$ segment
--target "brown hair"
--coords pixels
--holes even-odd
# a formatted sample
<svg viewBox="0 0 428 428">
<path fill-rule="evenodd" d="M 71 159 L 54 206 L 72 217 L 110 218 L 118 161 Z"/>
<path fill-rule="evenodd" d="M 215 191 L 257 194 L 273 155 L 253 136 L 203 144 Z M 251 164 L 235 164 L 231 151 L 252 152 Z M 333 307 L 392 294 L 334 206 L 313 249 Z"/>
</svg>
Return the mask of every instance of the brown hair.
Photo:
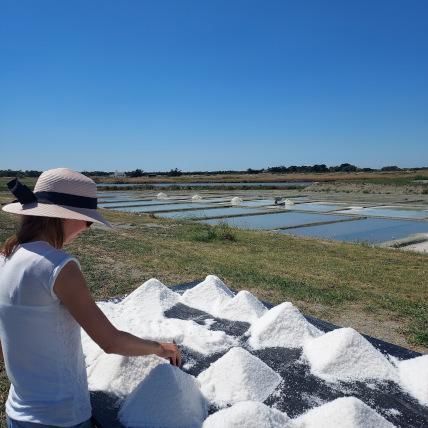
<svg viewBox="0 0 428 428">
<path fill-rule="evenodd" d="M 13 235 L 6 240 L 0 251 L 0 252 L 5 258 L 10 257 L 18 245 L 33 240 L 38 237 L 43 238 L 49 242 L 54 248 L 62 248 L 64 241 L 63 220 L 59 218 L 36 216 L 22 216 L 21 224 L 19 230 Z"/>
</svg>

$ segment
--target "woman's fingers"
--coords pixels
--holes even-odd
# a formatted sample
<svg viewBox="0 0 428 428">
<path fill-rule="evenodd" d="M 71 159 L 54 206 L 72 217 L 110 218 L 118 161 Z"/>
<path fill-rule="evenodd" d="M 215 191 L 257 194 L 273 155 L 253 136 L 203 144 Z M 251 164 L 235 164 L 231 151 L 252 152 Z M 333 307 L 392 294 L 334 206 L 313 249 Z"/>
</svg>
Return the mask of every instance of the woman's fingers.
<svg viewBox="0 0 428 428">
<path fill-rule="evenodd" d="M 179 367 L 181 367 L 182 362 L 181 353 L 179 349 L 178 348 L 178 353 L 177 360 L 178 364 L 176 365 Z"/>
<path fill-rule="evenodd" d="M 174 343 L 163 343 L 162 342 L 161 347 L 163 351 L 161 356 L 165 358 L 168 358 L 171 364 L 175 366 L 180 366 L 181 364 L 181 354 L 176 344 Z"/>
</svg>

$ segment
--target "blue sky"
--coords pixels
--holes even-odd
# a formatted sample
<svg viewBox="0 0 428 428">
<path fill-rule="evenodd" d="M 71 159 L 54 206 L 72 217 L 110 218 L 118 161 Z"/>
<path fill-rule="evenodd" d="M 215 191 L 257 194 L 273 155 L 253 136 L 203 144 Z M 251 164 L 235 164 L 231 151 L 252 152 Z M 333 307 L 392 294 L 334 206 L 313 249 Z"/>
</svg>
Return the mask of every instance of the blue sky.
<svg viewBox="0 0 428 428">
<path fill-rule="evenodd" d="M 79 170 L 130 170 L 138 167 L 147 171 L 172 169 L 203 170 L 260 168 L 268 166 L 324 163 L 332 165 L 348 162 L 364 167 L 428 165 L 428 2 L 424 0 L 339 0 L 264 1 L 218 0 L 188 1 L 102 0 L 0 0 L 0 168 L 37 169 L 65 166 Z"/>
</svg>

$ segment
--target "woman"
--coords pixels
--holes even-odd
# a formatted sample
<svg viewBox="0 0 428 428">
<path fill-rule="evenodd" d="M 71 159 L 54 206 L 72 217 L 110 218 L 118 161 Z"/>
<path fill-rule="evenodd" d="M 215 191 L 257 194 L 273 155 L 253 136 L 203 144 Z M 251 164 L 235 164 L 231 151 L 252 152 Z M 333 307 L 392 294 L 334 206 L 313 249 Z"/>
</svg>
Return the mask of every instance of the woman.
<svg viewBox="0 0 428 428">
<path fill-rule="evenodd" d="M 129 356 L 138 356 L 154 354 L 167 359 L 174 365 L 180 365 L 181 357 L 175 344 L 144 340 L 115 328 L 96 305 L 88 289 L 78 261 L 62 250 L 62 246 L 70 242 L 94 222 L 111 227 L 96 210 L 96 184 L 84 175 L 65 168 L 45 171 L 39 178 L 33 192 L 15 179 L 7 185 L 19 201 L 3 206 L 4 211 L 21 215 L 22 221 L 19 231 L 5 242 L 0 255 L 0 336 L 6 371 L 11 384 L 6 406 L 8 428 L 75 427 L 84 428 L 91 427 L 91 411 L 85 366 L 80 337 L 80 325 L 105 352 Z"/>
</svg>

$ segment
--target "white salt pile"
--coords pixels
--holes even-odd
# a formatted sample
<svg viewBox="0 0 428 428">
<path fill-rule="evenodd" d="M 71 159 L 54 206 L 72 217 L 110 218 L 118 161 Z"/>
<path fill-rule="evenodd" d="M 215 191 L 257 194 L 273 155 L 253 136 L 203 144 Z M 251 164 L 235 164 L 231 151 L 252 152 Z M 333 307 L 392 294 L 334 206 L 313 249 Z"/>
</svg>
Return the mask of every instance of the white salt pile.
<svg viewBox="0 0 428 428">
<path fill-rule="evenodd" d="M 234 293 L 216 276 L 212 275 L 208 275 L 205 280 L 194 287 L 184 292 L 182 296 L 182 302 L 189 306 L 209 313 L 216 316 L 224 305 L 234 297 Z"/>
<path fill-rule="evenodd" d="M 332 331 L 317 338 L 306 342 L 303 349 L 304 355 L 308 360 L 313 374 L 323 379 L 332 381 L 341 380 L 361 380 L 365 379 L 392 380 L 396 380 L 396 376 L 395 369 L 385 356 L 372 346 L 365 338 L 352 328 L 341 328 Z"/>
<path fill-rule="evenodd" d="M 192 376 L 169 364 L 164 364 L 158 366 L 151 371 L 134 391 L 124 402 L 118 415 L 121 423 L 127 427 L 174 428 L 200 428 L 207 415 L 207 404 L 199 389 L 196 379 Z"/>
<path fill-rule="evenodd" d="M 292 428 L 294 425 L 290 418 L 285 414 L 275 409 L 270 408 L 264 404 L 252 401 L 246 401 L 235 404 L 228 408 L 218 411 L 207 418 L 202 425 L 203 428 Z"/>
<path fill-rule="evenodd" d="M 206 355 L 224 351 L 237 344 L 237 340 L 222 331 L 213 331 L 190 320 L 183 320 L 164 317 L 164 311 L 175 305 L 180 300 L 180 296 L 155 279 L 150 279 L 129 295 L 120 303 L 102 303 L 98 304 L 103 311 L 116 328 L 146 339 L 168 342 L 175 341 L 201 354 Z M 85 362 L 88 370 L 104 353 L 101 348 L 82 330 L 82 344 L 85 357 Z"/>
<path fill-rule="evenodd" d="M 319 336 L 323 333 L 308 322 L 295 306 L 288 301 L 274 307 L 268 311 L 260 318 L 253 323 L 247 333 L 250 337 L 248 343 L 254 349 L 260 349 L 268 347 L 281 347 L 296 348 L 301 347 L 306 340 Z"/>
<path fill-rule="evenodd" d="M 237 344 L 237 339 L 227 335 L 224 331 L 210 330 L 205 326 L 199 324 L 191 320 L 185 320 L 170 318 L 147 320 L 143 318 L 135 317 L 127 319 L 125 311 L 123 318 L 118 321 L 117 328 L 123 331 L 127 332 L 144 339 L 165 342 L 172 342 L 173 340 L 179 345 L 183 345 L 203 355 L 209 355 L 215 353 L 224 351 Z M 90 355 L 93 346 L 85 342 L 84 347 L 84 354 L 87 354 L 93 359 Z M 88 337 L 88 341 L 92 340 Z"/>
<path fill-rule="evenodd" d="M 140 320 L 136 323 L 134 318 L 131 322 L 124 320 L 121 329 L 144 339 L 153 340 L 164 342 L 172 342 L 174 339 L 177 344 L 186 346 L 194 351 L 204 355 L 209 355 L 215 353 L 224 351 L 237 344 L 237 340 L 222 331 L 213 331 L 208 329 L 204 326 L 190 320 L 185 320 L 169 318 L 168 319 Z"/>
<path fill-rule="evenodd" d="M 81 335 L 82 347 L 84 352 L 86 368 L 89 369 L 94 364 L 97 359 L 103 352 L 101 348 L 88 336 L 84 329 L 81 329 Z M 120 311 L 119 305 L 112 302 L 96 302 L 97 305 L 110 321 L 116 326 L 120 323 Z"/>
<path fill-rule="evenodd" d="M 231 204 L 234 205 L 241 205 L 243 201 L 242 198 L 238 197 L 233 197 L 231 200 Z"/>
<path fill-rule="evenodd" d="M 192 196 L 192 201 L 199 201 L 203 199 L 200 195 L 196 194 Z"/>
<path fill-rule="evenodd" d="M 151 371 L 153 368 L 161 364 L 166 364 L 166 360 L 154 355 L 135 357 L 125 357 L 120 355 L 103 353 L 93 365 L 88 372 L 88 382 L 89 390 L 94 391 L 103 391 L 114 395 L 120 398 L 126 398 Z"/>
<path fill-rule="evenodd" d="M 251 323 L 261 317 L 268 309 L 251 293 L 245 290 L 239 292 L 219 310 L 219 317 L 236 321 L 243 321 Z"/>
<path fill-rule="evenodd" d="M 159 281 L 153 278 L 144 283 L 130 294 L 118 305 L 126 321 L 132 322 L 132 318 L 136 317 L 140 318 L 149 319 L 159 318 L 163 317 L 163 313 L 180 301 L 180 295 L 171 290 Z"/>
<path fill-rule="evenodd" d="M 297 428 L 330 428 L 334 427 L 347 428 L 393 428 L 393 425 L 374 410 L 358 399 L 354 397 L 343 397 L 332 401 L 323 405 L 310 410 L 308 412 L 293 420 Z"/>
<path fill-rule="evenodd" d="M 401 385 L 408 393 L 414 397 L 423 405 L 428 406 L 428 355 L 425 355 L 411 359 L 398 362 L 399 377 Z"/>
<path fill-rule="evenodd" d="M 205 397 L 212 403 L 220 407 L 222 407 L 242 401 L 256 401 L 263 402 L 275 389 L 281 381 L 281 377 L 261 360 L 242 348 L 237 347 L 232 349 L 216 361 L 207 369 L 198 375 L 198 379 L 201 385 L 201 390 Z"/>
<path fill-rule="evenodd" d="M 95 343 L 83 329 L 81 329 L 81 337 L 83 353 L 85 358 L 85 365 L 88 371 L 99 357 L 103 354 L 103 350 Z"/>
<path fill-rule="evenodd" d="M 168 199 L 168 197 L 165 193 L 161 192 L 157 194 L 157 199 Z"/>
<path fill-rule="evenodd" d="M 111 302 L 96 302 L 97 305 L 106 316 L 110 320 L 117 317 L 119 315 L 118 312 L 118 304 Z"/>
</svg>

